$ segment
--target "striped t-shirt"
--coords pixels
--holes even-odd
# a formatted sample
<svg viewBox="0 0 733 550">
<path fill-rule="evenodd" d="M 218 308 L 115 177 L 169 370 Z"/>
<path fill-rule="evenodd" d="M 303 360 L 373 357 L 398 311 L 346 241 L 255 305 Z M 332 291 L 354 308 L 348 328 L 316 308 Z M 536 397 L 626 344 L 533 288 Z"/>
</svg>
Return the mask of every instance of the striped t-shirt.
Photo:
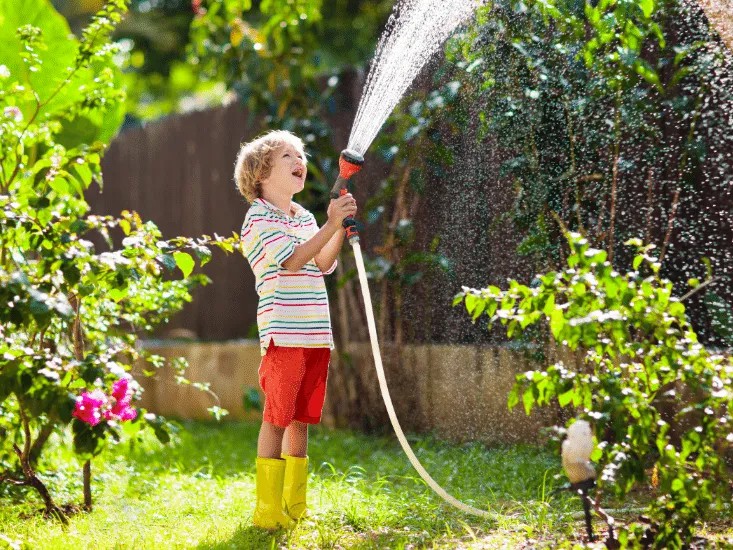
<svg viewBox="0 0 733 550">
<path fill-rule="evenodd" d="M 277 346 L 292 347 L 334 347 L 330 319 L 328 299 L 323 275 L 334 271 L 336 262 L 325 272 L 320 271 L 313 258 L 297 272 L 291 272 L 282 266 L 283 262 L 292 255 L 295 246 L 311 238 L 319 229 L 312 214 L 301 206 L 293 202 L 294 218 L 260 197 L 254 201 L 246 214 L 241 233 L 242 250 L 255 274 L 255 288 L 259 296 L 257 315 L 261 352 L 264 356 L 272 339 Z"/>
</svg>

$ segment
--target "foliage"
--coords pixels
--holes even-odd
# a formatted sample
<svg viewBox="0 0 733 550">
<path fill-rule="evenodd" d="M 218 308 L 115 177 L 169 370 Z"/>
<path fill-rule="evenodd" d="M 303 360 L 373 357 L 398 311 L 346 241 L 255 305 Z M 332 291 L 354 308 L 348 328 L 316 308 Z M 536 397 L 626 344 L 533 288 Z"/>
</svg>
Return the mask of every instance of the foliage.
<svg viewBox="0 0 733 550">
<path fill-rule="evenodd" d="M 524 240 L 517 250 L 543 271 L 563 264 L 566 251 L 561 227 L 554 219 L 584 234 L 594 246 L 608 250 L 609 260 L 620 269 L 630 265 L 631 255 L 615 244 L 637 235 L 657 245 L 666 273 L 680 289 L 699 263 L 699 244 L 716 229 L 714 213 L 702 213 L 711 198 L 726 192 L 733 175 L 733 166 L 725 158 L 733 143 L 726 120 L 733 98 L 729 84 L 733 69 L 714 33 L 709 34 L 703 14 L 692 3 L 664 0 L 576 2 L 569 0 L 502 0 L 480 9 L 478 19 L 452 58 L 465 91 L 462 100 L 476 105 L 482 130 L 481 143 L 502 152 L 501 176 L 516 197 L 512 217 Z M 730 323 L 696 298 L 694 318 L 706 340 L 725 345 L 729 342 L 715 325 Z M 710 289 L 730 300 L 726 281 L 730 275 L 724 249 L 709 251 L 718 279 Z"/>
<path fill-rule="evenodd" d="M 565 270 L 538 275 L 530 287 L 511 280 L 507 291 L 491 286 L 480 290 L 466 288 L 456 297 L 455 304 L 463 302 L 474 321 L 484 315 L 505 326 L 509 337 L 516 337 L 536 323 L 546 326 L 557 346 L 583 355 L 577 367 L 561 360 L 540 370 L 520 374 L 509 397 L 510 408 L 522 402 L 528 414 L 533 407 L 554 404 L 572 409 L 594 424 L 598 445 L 593 457 L 602 469 L 598 482 L 599 490 L 623 498 L 635 487 L 651 487 L 654 497 L 647 510 L 653 529 L 636 522 L 621 531 L 620 542 L 629 545 L 647 544 L 657 548 L 678 547 L 690 543 L 695 529 L 711 510 L 730 511 L 731 475 L 723 456 L 733 448 L 733 359 L 712 353 L 699 343 L 685 313 L 685 305 L 673 295 L 672 283 L 660 277 L 661 264 L 653 252 L 654 247 L 634 238 L 627 243 L 636 250 L 632 271 L 622 275 L 614 270 L 606 252 L 590 247 L 588 240 L 575 233 L 567 234 L 570 252 Z"/>
<path fill-rule="evenodd" d="M 227 88 L 233 90 L 254 117 L 263 117 L 263 127 L 291 130 L 304 140 L 310 154 L 309 170 L 318 181 L 308 186 L 299 200 L 315 210 L 325 203 L 336 153 L 330 142 L 330 129 L 324 119 L 326 103 L 332 94 L 337 80 L 330 80 L 324 87 L 318 79 L 320 69 L 311 57 L 317 44 L 316 27 L 321 18 L 321 3 L 302 0 L 287 2 L 278 0 L 261 2 L 257 11 L 248 0 L 203 1 L 191 28 L 190 61 L 198 66 L 203 77 L 224 82 Z M 247 15 L 256 20 L 262 18 L 260 27 L 250 22 Z"/>
<path fill-rule="evenodd" d="M 43 445 L 53 431 L 71 423 L 75 432 L 74 447 L 84 460 L 99 453 L 109 437 L 118 438 L 120 426 L 114 415 L 94 426 L 71 417 L 77 397 L 86 390 L 107 389 L 146 353 L 137 348 L 137 335 L 168 319 L 190 299 L 190 289 L 209 280 L 202 275 L 192 275 L 194 253 L 203 265 L 211 256 L 210 245 L 232 252 L 237 238 L 208 237 L 164 239 L 153 222 L 144 222 L 136 212 L 122 212 L 119 217 L 91 215 L 83 194 L 94 178 L 101 184 L 101 157 L 107 140 L 115 133 L 121 120 L 116 115 L 125 96 L 118 89 L 109 35 L 126 10 L 126 0 L 110 0 L 85 28 L 79 41 L 69 40 L 68 26 L 46 0 L 34 0 L 32 12 L 44 29 L 28 24 L 20 27 L 10 40 L 7 25 L 2 28 L 2 44 L 20 43 L 19 53 L 2 57 L 9 63 L 0 67 L 0 107 L 3 111 L 0 127 L 0 424 L 4 436 L 0 445 L 0 481 L 35 487 L 42 495 L 47 512 L 64 519 L 33 470 Z M 138 429 L 150 427 L 164 441 L 167 437 L 164 420 L 144 411 L 132 424 Z M 162 358 L 151 356 L 146 359 L 155 367 L 162 365 Z M 140 386 L 131 380 L 131 392 L 139 398 Z M 167 276 L 178 268 L 183 274 L 182 280 Z M 121 246 L 115 246 L 115 237 L 122 237 Z M 15 25 L 16 17 L 5 20 Z"/>
<path fill-rule="evenodd" d="M 301 98 L 320 102 L 321 90 L 309 90 L 313 76 L 327 77 L 353 64 L 361 64 L 372 52 L 378 29 L 388 13 L 391 2 L 344 1 L 326 2 L 301 1 L 295 2 L 275 1 L 253 2 L 238 0 L 160 0 L 154 3 L 132 0 L 129 16 L 122 22 L 115 34 L 122 51 L 118 59 L 123 68 L 128 95 L 127 111 L 133 116 L 146 119 L 221 103 L 229 98 L 232 89 L 252 107 L 250 96 L 256 97 L 273 87 L 273 79 L 287 78 L 291 83 L 279 87 L 276 97 L 256 104 L 261 109 L 274 99 L 280 102 Z M 318 122 L 318 116 L 313 116 L 311 122 Z"/>
</svg>

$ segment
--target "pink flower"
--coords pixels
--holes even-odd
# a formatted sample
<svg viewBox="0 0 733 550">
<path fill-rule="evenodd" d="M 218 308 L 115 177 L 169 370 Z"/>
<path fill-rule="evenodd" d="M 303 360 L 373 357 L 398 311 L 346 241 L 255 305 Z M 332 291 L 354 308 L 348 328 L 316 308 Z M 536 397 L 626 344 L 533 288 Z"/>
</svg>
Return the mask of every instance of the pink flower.
<svg viewBox="0 0 733 550">
<path fill-rule="evenodd" d="M 121 378 L 113 384 L 111 395 L 107 395 L 100 389 L 82 393 L 76 400 L 76 406 L 72 416 L 95 427 L 102 419 L 122 422 L 135 419 L 138 411 L 131 404 L 133 392 L 129 385 L 129 378 Z"/>
<path fill-rule="evenodd" d="M 134 419 L 137 415 L 136 411 L 130 404 L 132 397 L 132 392 L 129 387 L 129 382 L 127 378 L 121 378 L 113 384 L 112 394 L 111 397 L 114 398 L 114 403 L 104 414 L 105 419 L 110 420 L 125 421 Z"/>
<path fill-rule="evenodd" d="M 101 408 L 108 403 L 108 397 L 102 390 L 98 389 L 91 392 L 85 392 L 76 399 L 76 404 L 73 416 L 93 426 L 97 425 L 102 420 Z"/>
<path fill-rule="evenodd" d="M 137 414 L 136 410 L 130 406 L 130 399 L 126 398 L 115 402 L 110 409 L 106 410 L 104 414 L 106 420 L 110 420 L 125 421 L 134 419 Z"/>
<path fill-rule="evenodd" d="M 121 378 L 113 384 L 112 395 L 117 401 L 121 401 L 126 399 L 130 396 L 128 394 L 132 392 L 129 389 L 129 383 L 127 378 Z"/>
</svg>

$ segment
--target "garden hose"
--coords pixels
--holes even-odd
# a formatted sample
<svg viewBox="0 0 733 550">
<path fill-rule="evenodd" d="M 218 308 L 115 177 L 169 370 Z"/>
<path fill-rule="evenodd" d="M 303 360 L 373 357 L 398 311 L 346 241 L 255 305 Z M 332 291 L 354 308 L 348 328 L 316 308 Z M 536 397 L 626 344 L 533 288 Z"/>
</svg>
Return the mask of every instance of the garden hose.
<svg viewBox="0 0 733 550">
<path fill-rule="evenodd" d="M 347 237 L 353 249 L 361 286 L 373 356 L 381 393 L 393 428 L 404 451 L 412 465 L 429 487 L 451 505 L 467 513 L 489 519 L 495 518 L 496 514 L 470 506 L 458 500 L 442 488 L 427 472 L 414 453 L 402 431 L 393 406 L 386 381 L 378 341 L 369 288 L 355 220 L 351 217 L 344 220 L 344 225 Z M 341 152 L 339 163 L 339 176 L 331 192 L 331 198 L 337 198 L 346 192 L 349 178 L 361 170 L 364 162 L 363 156 L 355 151 L 347 149 Z"/>
</svg>

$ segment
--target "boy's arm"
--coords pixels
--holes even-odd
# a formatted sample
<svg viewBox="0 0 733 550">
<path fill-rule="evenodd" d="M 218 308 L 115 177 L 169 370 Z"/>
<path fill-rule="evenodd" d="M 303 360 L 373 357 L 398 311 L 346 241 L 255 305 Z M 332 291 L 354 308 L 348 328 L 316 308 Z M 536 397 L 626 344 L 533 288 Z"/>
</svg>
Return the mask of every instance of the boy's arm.
<svg viewBox="0 0 733 550">
<path fill-rule="evenodd" d="M 331 201 L 328 208 L 328 220 L 318 231 L 315 235 L 308 240 L 294 247 L 294 251 L 282 264 L 287 270 L 295 272 L 299 270 L 309 261 L 318 255 L 317 265 L 323 272 L 329 269 L 333 263 L 343 241 L 342 221 L 349 215 L 354 216 L 357 210 L 352 194 L 348 193 Z M 327 257 L 323 258 L 320 253 L 333 238 L 334 243 L 326 249 L 330 251 Z M 329 264 L 322 260 L 327 259 L 333 255 Z M 337 233 L 341 233 L 341 237 L 337 237 Z M 320 268 L 325 264 L 325 270 Z"/>
<path fill-rule="evenodd" d="M 325 273 L 332 267 L 338 256 L 344 241 L 345 235 L 344 229 L 336 232 L 317 255 L 314 259 L 319 269 Z"/>
<path fill-rule="evenodd" d="M 294 251 L 282 264 L 287 270 L 295 272 L 299 270 L 308 262 L 315 257 L 318 252 L 341 230 L 340 224 L 334 223 L 329 219 L 324 226 L 320 228 L 316 234 L 308 240 L 294 247 Z"/>
</svg>

